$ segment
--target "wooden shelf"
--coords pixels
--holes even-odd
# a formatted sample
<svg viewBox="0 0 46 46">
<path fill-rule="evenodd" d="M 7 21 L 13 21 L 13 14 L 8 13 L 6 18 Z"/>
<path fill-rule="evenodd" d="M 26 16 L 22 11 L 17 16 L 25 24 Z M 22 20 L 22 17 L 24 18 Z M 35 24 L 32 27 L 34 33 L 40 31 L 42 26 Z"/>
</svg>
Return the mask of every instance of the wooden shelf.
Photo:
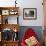
<svg viewBox="0 0 46 46">
<path fill-rule="evenodd" d="M 19 7 L 0 7 L 0 14 L 3 15 L 18 15 L 18 11 Z M 5 14 L 2 14 L 3 11 Z"/>
<path fill-rule="evenodd" d="M 4 29 L 8 28 L 8 29 L 11 29 L 10 31 L 14 31 L 14 33 L 16 33 L 17 32 L 18 33 L 20 28 L 18 23 L 18 9 L 19 9 L 19 7 L 0 7 L 0 21 L 1 21 L 1 24 L 0 23 L 1 41 L 0 41 L 0 46 L 18 46 L 18 42 L 20 41 L 17 39 L 17 42 L 15 38 L 15 41 L 13 40 L 15 36 L 13 37 L 13 39 L 10 39 L 9 41 L 6 41 L 6 40 L 2 39 L 3 37 L 2 36 L 3 34 L 2 34 Z M 17 16 L 17 24 L 8 24 L 8 19 L 7 19 L 7 16 L 13 16 L 16 17 Z M 5 20 L 4 23 L 3 20 Z M 5 18 L 6 18 L 6 21 Z M 16 36 L 18 38 L 17 36 Z M 12 34 L 13 35 L 13 34 Z M 14 34 L 15 35 L 15 34 Z M 16 34 L 17 35 L 17 34 Z M 11 38 L 12 38 L 12 37 Z"/>
<path fill-rule="evenodd" d="M 4 24 L 5 23 L 6 24 L 7 23 L 8 24 L 8 18 L 5 19 L 5 17 L 8 17 L 8 16 L 15 16 L 16 17 L 17 16 L 17 24 L 18 24 L 18 15 L 20 15 L 18 14 L 18 9 L 19 9 L 19 7 L 0 7 L 0 20 L 1 20 L 1 24 Z M 5 20 L 7 20 L 5 21 Z M 3 23 L 3 22 L 5 22 Z M 4 20 L 4 21 L 3 21 Z M 6 22 L 7 21 L 7 22 Z"/>
<path fill-rule="evenodd" d="M 11 9 L 9 10 L 14 9 L 18 9 L 20 7 L 0 7 L 0 10 L 6 10 L 9 9 L 7 10 Z"/>
<path fill-rule="evenodd" d="M 0 29 L 1 31 L 6 28 L 9 28 L 13 30 L 14 32 L 14 29 L 17 29 L 17 33 L 19 31 L 20 27 L 18 24 L 0 24 Z"/>
<path fill-rule="evenodd" d="M 4 46 L 18 46 L 18 41 L 4 41 L 6 42 L 1 42 L 1 45 Z"/>
<path fill-rule="evenodd" d="M 19 40 L 14 40 L 16 41 L 9 40 L 11 41 L 2 41 L 6 43 L 7 43 L 11 42 L 9 43 L 15 42 L 19 42 Z"/>
</svg>

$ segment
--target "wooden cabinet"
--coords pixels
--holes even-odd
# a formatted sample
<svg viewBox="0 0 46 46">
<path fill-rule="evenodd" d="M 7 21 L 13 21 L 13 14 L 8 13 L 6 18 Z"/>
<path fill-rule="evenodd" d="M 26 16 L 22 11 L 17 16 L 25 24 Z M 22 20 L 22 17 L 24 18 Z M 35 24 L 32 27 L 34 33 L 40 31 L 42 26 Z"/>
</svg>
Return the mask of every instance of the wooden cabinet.
<svg viewBox="0 0 46 46">
<path fill-rule="evenodd" d="M 0 46 L 18 46 L 19 41 L 6 41 L 4 42 L 0 42 Z"/>
<path fill-rule="evenodd" d="M 0 39 L 2 40 L 0 41 L 0 46 L 18 46 L 19 39 L 16 39 L 16 36 L 17 38 L 19 37 L 17 36 L 19 31 L 18 16 L 19 14 L 18 14 L 18 9 L 19 9 L 19 7 L 0 7 L 0 32 L 2 33 L 0 35 L 1 35 L 1 38 Z M 9 18 L 9 17 L 12 17 L 12 18 Z M 10 24 L 9 22 L 11 22 Z M 12 22 L 14 22 L 13 24 Z M 12 34 L 10 34 L 12 32 Z M 7 35 L 6 37 L 5 35 Z M 11 39 L 9 39 L 11 37 Z M 9 20 L 10 19 L 10 21 Z M 11 21 L 13 21 L 11 22 Z M 14 17 L 15 17 L 15 18 Z M 12 20 L 13 19 L 13 20 Z M 6 34 L 5 33 L 6 33 Z M 5 35 L 4 35 L 5 34 Z M 3 35 L 4 35 L 4 36 Z M 3 36 L 3 37 L 2 37 Z"/>
<path fill-rule="evenodd" d="M 3 46 L 18 46 L 18 41 L 6 41 L 1 43 L 3 43 Z"/>
<path fill-rule="evenodd" d="M 16 18 L 16 20 L 14 21 L 15 23 L 14 24 L 18 23 L 18 16 L 19 14 L 18 14 L 18 9 L 19 9 L 19 7 L 0 7 L 0 22 L 1 24 L 6 24 L 6 23 L 8 24 L 9 23 L 9 20 L 12 21 Z M 10 19 L 14 17 L 14 19 L 13 20 Z M 9 18 L 10 17 L 10 18 Z M 15 22 L 16 21 L 16 22 Z M 12 23 L 11 23 L 12 24 Z"/>
</svg>

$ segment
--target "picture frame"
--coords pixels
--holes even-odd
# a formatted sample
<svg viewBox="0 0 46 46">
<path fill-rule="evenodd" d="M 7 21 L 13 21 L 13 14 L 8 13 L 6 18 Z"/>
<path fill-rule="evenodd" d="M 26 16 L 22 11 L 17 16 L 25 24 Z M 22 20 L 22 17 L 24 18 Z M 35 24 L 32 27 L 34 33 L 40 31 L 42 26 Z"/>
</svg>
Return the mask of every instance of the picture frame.
<svg viewBox="0 0 46 46">
<path fill-rule="evenodd" d="M 18 11 L 14 10 L 10 10 L 9 13 L 11 15 L 17 15 L 18 13 Z"/>
<path fill-rule="evenodd" d="M 2 15 L 9 15 L 9 10 L 2 10 Z"/>
<path fill-rule="evenodd" d="M 23 11 L 23 19 L 28 20 L 36 20 L 37 18 L 37 9 L 35 8 L 24 8 Z"/>
</svg>

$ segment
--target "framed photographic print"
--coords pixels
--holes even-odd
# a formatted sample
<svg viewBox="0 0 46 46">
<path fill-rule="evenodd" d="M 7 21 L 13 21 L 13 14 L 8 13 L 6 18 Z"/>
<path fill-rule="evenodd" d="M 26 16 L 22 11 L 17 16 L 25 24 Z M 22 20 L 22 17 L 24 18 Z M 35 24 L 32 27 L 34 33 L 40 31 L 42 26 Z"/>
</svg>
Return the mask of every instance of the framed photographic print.
<svg viewBox="0 0 46 46">
<path fill-rule="evenodd" d="M 33 20 L 37 19 L 37 9 L 35 8 L 24 8 L 23 11 L 23 19 L 29 20 Z"/>
<path fill-rule="evenodd" d="M 2 15 L 9 15 L 9 10 L 2 10 Z"/>
<path fill-rule="evenodd" d="M 9 13 L 11 15 L 15 15 L 19 12 L 18 11 L 13 9 L 14 10 L 10 10 Z"/>
</svg>

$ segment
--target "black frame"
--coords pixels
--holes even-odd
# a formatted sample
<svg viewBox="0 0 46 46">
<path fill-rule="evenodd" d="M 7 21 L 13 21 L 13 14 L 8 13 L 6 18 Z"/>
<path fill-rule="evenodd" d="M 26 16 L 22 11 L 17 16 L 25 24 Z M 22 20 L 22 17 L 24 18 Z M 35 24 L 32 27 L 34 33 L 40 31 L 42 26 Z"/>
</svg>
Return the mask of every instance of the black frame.
<svg viewBox="0 0 46 46">
<path fill-rule="evenodd" d="M 23 19 L 26 20 L 36 20 L 37 18 L 37 8 L 23 8 Z M 34 10 L 35 12 L 34 13 L 35 17 L 30 18 L 32 17 L 27 18 L 29 17 L 25 18 L 25 9 L 27 13 L 28 9 L 30 12 L 30 10 Z"/>
</svg>

